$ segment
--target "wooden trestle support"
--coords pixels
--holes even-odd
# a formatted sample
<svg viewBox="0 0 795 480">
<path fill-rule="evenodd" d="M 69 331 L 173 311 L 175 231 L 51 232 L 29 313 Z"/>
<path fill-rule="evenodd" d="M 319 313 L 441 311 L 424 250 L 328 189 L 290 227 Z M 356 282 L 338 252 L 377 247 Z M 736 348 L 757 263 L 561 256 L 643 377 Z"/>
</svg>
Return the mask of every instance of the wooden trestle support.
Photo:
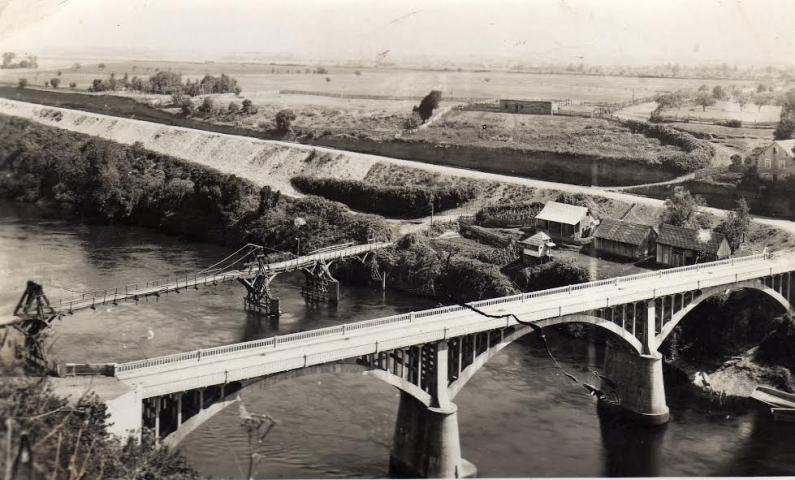
<svg viewBox="0 0 795 480">
<path fill-rule="evenodd" d="M 276 316 L 280 315 L 280 307 L 279 298 L 274 296 L 270 288 L 270 284 L 277 274 L 270 271 L 262 255 L 258 255 L 256 259 L 258 267 L 257 273 L 252 281 L 245 278 L 238 278 L 238 280 L 247 290 L 246 296 L 243 298 L 245 310 L 251 312 L 269 316 Z"/>
<path fill-rule="evenodd" d="M 51 305 L 40 284 L 29 280 L 25 290 L 14 310 L 14 315 L 24 320 L 19 323 L 15 324 L 15 328 L 24 334 L 25 340 L 24 350 L 17 352 L 25 361 L 28 368 L 41 373 L 50 372 L 51 366 L 47 359 L 46 353 L 44 349 L 44 341 L 46 337 L 46 329 L 54 320 L 60 316 Z"/>
</svg>

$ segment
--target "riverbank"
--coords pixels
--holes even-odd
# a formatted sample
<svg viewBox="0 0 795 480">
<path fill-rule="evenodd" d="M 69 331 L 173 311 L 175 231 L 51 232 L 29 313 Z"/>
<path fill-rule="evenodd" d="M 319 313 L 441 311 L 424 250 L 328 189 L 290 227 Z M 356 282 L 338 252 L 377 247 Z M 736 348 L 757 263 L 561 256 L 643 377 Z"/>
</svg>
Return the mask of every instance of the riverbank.
<svg viewBox="0 0 795 480">
<path fill-rule="evenodd" d="M 103 95 L 35 89 L 22 89 L 0 86 L 0 97 L 19 101 L 155 122 L 162 124 L 219 133 L 317 146 L 462 168 L 585 185 L 626 185 L 667 181 L 682 174 L 677 158 L 690 156 L 689 150 L 672 146 L 669 140 L 659 141 L 650 135 L 635 133 L 633 129 L 601 119 L 585 120 L 580 118 L 517 116 L 500 114 L 487 120 L 491 130 L 485 131 L 477 125 L 481 133 L 465 134 L 474 128 L 472 122 L 468 120 L 432 126 L 411 137 L 395 138 L 391 129 L 386 132 L 355 129 L 344 131 L 334 128 L 302 128 L 299 122 L 291 133 L 280 132 L 273 128 L 260 128 L 257 124 L 271 121 L 247 117 L 246 122 L 187 118 L 176 114 L 174 109 L 156 108 L 127 96 Z M 521 117 L 528 122 L 541 122 L 542 131 L 523 140 L 516 136 L 516 128 L 503 125 L 506 118 L 512 122 Z M 550 126 L 545 123 L 574 122 L 574 127 Z M 451 112 L 451 115 L 481 115 L 483 112 Z M 561 130 L 573 130 L 577 132 L 562 136 Z M 546 130 L 557 133 L 558 137 L 550 138 Z M 221 96 L 227 101 L 234 101 L 234 97 Z M 535 132 L 539 128 L 529 128 L 528 132 Z M 490 140 L 482 140 L 485 134 Z"/>
</svg>

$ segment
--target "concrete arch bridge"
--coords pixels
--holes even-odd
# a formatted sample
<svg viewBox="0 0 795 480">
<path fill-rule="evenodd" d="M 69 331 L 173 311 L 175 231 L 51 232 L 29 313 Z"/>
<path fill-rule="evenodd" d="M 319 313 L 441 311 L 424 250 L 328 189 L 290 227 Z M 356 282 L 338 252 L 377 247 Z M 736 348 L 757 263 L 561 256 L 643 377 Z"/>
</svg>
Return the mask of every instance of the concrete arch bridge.
<svg viewBox="0 0 795 480">
<path fill-rule="evenodd" d="M 342 361 L 400 389 L 401 397 L 390 460 L 392 471 L 419 477 L 462 477 L 474 474 L 474 467 L 461 457 L 455 398 L 477 371 L 504 347 L 535 329 L 526 322 L 542 327 L 568 323 L 587 323 L 606 330 L 623 346 L 606 352 L 602 389 L 609 390 L 620 410 L 641 422 L 656 424 L 667 422 L 670 414 L 665 399 L 660 345 L 693 308 L 712 296 L 741 288 L 762 291 L 789 312 L 792 291 L 791 276 L 795 266 L 795 257 L 763 254 L 608 279 L 541 291 L 468 303 L 489 317 L 460 304 L 276 337 L 107 366 L 108 381 L 124 387 L 125 393 L 109 403 L 111 414 L 124 419 L 116 428 L 136 433 L 143 425 L 155 428 L 161 437 L 179 441 L 181 429 L 193 428 L 216 409 L 224 407 L 244 385 L 312 368 L 339 368 Z M 79 365 L 66 365 L 62 368 L 79 373 Z M 509 315 L 514 314 L 523 322 L 519 323 Z"/>
</svg>

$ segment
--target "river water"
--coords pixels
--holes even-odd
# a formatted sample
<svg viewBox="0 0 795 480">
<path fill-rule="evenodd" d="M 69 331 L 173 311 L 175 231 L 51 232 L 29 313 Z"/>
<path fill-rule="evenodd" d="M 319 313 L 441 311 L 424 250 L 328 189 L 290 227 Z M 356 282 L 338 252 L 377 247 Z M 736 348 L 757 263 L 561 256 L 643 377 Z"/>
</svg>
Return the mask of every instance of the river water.
<svg viewBox="0 0 795 480">
<path fill-rule="evenodd" d="M 463 455 L 478 467 L 480 476 L 795 475 L 795 426 L 774 423 L 762 409 L 730 415 L 715 412 L 680 387 L 667 390 L 673 421 L 659 429 L 639 428 L 613 420 L 599 420 L 593 398 L 555 369 L 534 339 L 524 339 L 504 349 L 477 374 L 457 397 Z M 87 311 L 63 319 L 54 326 L 52 354 L 65 361 L 123 361 L 211 346 L 393 314 L 430 306 L 427 300 L 375 289 L 342 286 L 339 306 L 307 309 L 299 293 L 304 278 L 299 274 L 278 277 L 274 286 L 282 301 L 283 314 L 278 325 L 247 315 L 242 308 L 242 286 L 226 285 L 207 290 L 185 292 L 153 302 Z M 265 387 L 254 385 L 242 391 L 242 401 L 250 412 L 268 414 L 280 422 L 262 444 L 256 477 L 385 477 L 398 399 L 397 390 L 369 376 L 352 374 L 310 374 Z M 50 298 L 89 288 L 108 287 L 163 275 L 200 269 L 227 255 L 230 250 L 136 228 L 86 225 L 38 209 L 0 202 L 0 308 L 9 315 L 28 278 L 41 282 Z M 202 473 L 219 478 L 244 478 L 249 449 L 236 406 L 229 407 L 191 434 L 180 447 L 190 463 Z M 593 384 L 590 365 L 599 357 L 599 348 L 587 342 L 551 335 L 551 347 L 565 366 Z"/>
</svg>

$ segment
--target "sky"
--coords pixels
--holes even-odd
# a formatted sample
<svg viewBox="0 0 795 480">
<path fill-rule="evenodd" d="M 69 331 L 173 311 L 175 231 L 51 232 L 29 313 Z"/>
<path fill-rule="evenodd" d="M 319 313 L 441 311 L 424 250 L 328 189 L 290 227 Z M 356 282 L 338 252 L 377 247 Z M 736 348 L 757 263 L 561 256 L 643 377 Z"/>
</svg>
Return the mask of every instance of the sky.
<svg viewBox="0 0 795 480">
<path fill-rule="evenodd" d="M 437 59 L 483 62 L 514 61 L 528 64 L 567 63 L 640 65 L 668 63 L 696 64 L 795 65 L 795 0 L 361 0 L 0 0 L 0 50 L 39 54 L 103 55 L 200 60 L 231 58 L 278 57 L 295 59 L 372 60 L 381 51 L 394 61 Z"/>
</svg>

